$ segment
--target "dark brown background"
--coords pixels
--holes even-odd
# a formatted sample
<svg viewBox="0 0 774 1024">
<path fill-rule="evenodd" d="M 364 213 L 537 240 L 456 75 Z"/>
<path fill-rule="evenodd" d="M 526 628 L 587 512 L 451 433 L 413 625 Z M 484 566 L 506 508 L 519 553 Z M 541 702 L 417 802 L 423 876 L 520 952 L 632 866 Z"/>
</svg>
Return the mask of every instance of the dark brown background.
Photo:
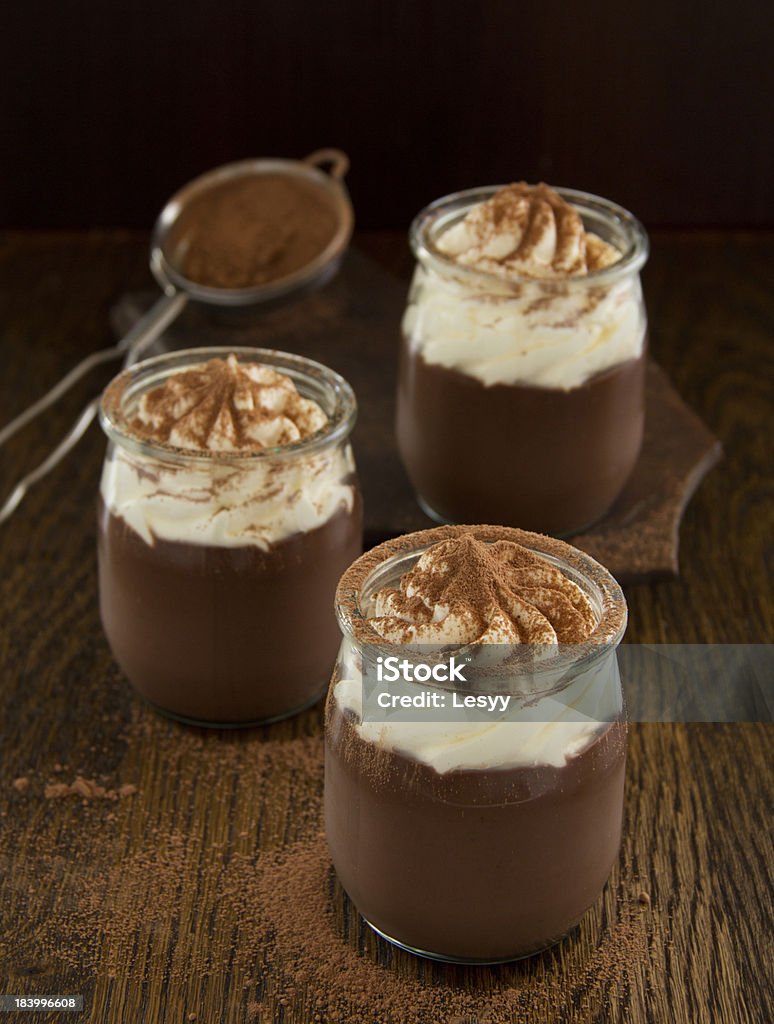
<svg viewBox="0 0 774 1024">
<path fill-rule="evenodd" d="M 774 8 L 765 0 L 716 5 L 693 0 L 596 0 L 588 3 L 400 0 L 387 4 L 348 0 L 313 3 L 303 0 L 33 0 L 5 6 L 0 42 L 0 133 L 3 147 L 0 226 L 33 227 L 149 226 L 167 196 L 185 181 L 212 166 L 244 156 L 299 156 L 322 145 L 339 145 L 352 155 L 351 185 L 360 227 L 403 228 L 421 205 L 446 192 L 476 184 L 523 177 L 584 188 L 616 199 L 636 211 L 648 225 L 774 225 Z"/>
</svg>

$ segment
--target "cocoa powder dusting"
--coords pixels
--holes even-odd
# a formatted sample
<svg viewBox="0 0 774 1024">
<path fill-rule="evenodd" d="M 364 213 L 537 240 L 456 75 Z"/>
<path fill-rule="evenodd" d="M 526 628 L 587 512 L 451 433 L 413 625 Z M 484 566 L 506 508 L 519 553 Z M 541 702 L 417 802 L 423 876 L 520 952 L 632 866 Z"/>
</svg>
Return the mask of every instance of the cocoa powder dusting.
<svg viewBox="0 0 774 1024">
<path fill-rule="evenodd" d="M 249 288 L 280 280 L 303 268 L 320 255 L 333 238 L 337 229 L 337 217 L 332 203 L 322 188 L 293 176 L 278 174 L 252 174 L 210 188 L 186 207 L 169 238 L 168 251 L 178 256 L 180 272 L 189 280 L 208 287 L 234 289 Z"/>
<path fill-rule="evenodd" d="M 520 577 L 532 591 L 526 597 L 543 620 L 541 630 L 550 622 L 560 643 L 606 642 L 624 627 L 625 607 L 605 598 L 603 611 L 604 623 L 600 627 L 587 599 L 577 586 L 566 586 L 570 582 L 548 559 L 553 558 L 573 565 L 581 552 L 565 542 L 543 535 L 508 527 L 488 525 L 449 525 L 415 532 L 379 544 L 356 560 L 340 579 L 335 600 L 345 612 L 360 643 L 384 642 L 387 630 L 374 628 L 375 600 L 362 602 L 361 598 L 367 579 L 388 559 L 449 541 L 472 538 L 490 550 L 500 551 L 494 567 L 483 562 L 486 585 L 475 594 L 466 588 L 464 572 L 458 580 L 440 579 L 431 584 L 434 588 L 451 586 L 468 606 L 473 619 L 492 598 L 491 584 L 496 591 L 509 590 L 513 581 L 517 597 L 521 590 Z M 426 601 L 419 602 L 405 592 L 405 587 L 395 591 L 396 609 L 427 617 Z M 583 559 L 581 575 L 604 591 L 610 574 L 601 566 Z M 412 634 L 398 615 L 390 619 L 390 641 L 402 643 L 410 641 L 420 642 L 425 638 Z M 516 627 L 521 633 L 521 642 L 543 642 L 536 636 L 538 617 L 522 619 L 523 606 L 516 617 Z M 536 559 L 539 574 L 530 567 L 530 558 Z M 476 560 L 481 564 L 479 549 L 474 547 Z M 459 642 L 472 642 L 473 638 Z"/>
<path fill-rule="evenodd" d="M 327 424 L 327 417 L 319 405 L 301 395 L 290 377 L 264 364 L 239 361 L 232 352 L 224 359 L 214 358 L 172 374 L 160 384 L 144 393 L 128 426 L 134 436 L 154 443 L 198 452 L 229 451 L 259 452 L 268 448 L 291 444 L 311 436 Z M 116 387 L 115 397 L 120 399 L 121 377 L 110 387 Z M 113 394 L 108 388 L 109 401 Z"/>
<path fill-rule="evenodd" d="M 375 612 L 371 620 L 372 627 L 386 639 L 406 642 L 436 638 L 435 634 L 453 619 L 453 630 L 444 639 L 468 643 L 478 640 L 501 642 L 579 644 L 587 639 L 596 625 L 596 617 L 586 596 L 563 572 L 509 537 L 506 531 L 495 541 L 480 539 L 470 530 L 448 539 L 440 540 L 426 551 L 410 570 L 402 576 L 398 589 L 383 589 L 375 597 Z"/>
<path fill-rule="evenodd" d="M 539 278 L 546 276 L 564 278 L 586 275 L 611 265 L 622 256 L 615 247 L 587 230 L 577 209 L 546 184 L 530 185 L 522 181 L 504 186 L 485 201 L 471 208 L 462 223 L 466 240 L 473 239 L 473 247 L 456 249 L 461 243 L 460 233 L 453 228 L 439 240 L 439 250 L 466 263 L 506 276 L 510 274 Z"/>
<path fill-rule="evenodd" d="M 556 191 L 543 182 L 533 187 L 522 181 L 504 187 L 478 208 L 478 220 L 471 219 L 471 226 L 482 239 L 493 229 L 498 233 L 509 232 L 520 238 L 518 247 L 501 257 L 499 263 L 513 260 L 526 261 L 531 258 L 553 223 L 556 231 L 556 248 L 552 265 L 567 275 L 586 273 L 586 236 L 581 218 L 575 209 L 562 199 Z M 572 254 L 568 263 L 568 253 Z"/>
</svg>

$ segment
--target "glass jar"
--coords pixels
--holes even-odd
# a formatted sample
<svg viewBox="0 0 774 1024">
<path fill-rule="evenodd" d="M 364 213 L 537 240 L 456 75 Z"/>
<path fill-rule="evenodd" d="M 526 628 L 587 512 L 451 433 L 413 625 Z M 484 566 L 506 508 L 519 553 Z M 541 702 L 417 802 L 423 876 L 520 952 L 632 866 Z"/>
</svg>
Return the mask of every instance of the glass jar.
<svg viewBox="0 0 774 1024">
<path fill-rule="evenodd" d="M 325 366 L 296 355 L 245 347 L 229 350 L 239 362 L 267 366 L 291 378 L 301 395 L 318 403 L 329 419 L 320 431 L 295 443 L 256 452 L 182 450 L 140 439 L 130 425 L 141 396 L 176 373 L 226 354 L 222 348 L 199 348 L 148 359 L 123 372 L 107 387 L 99 415 L 109 441 L 103 470 L 98 508 L 98 559 L 101 620 L 114 657 L 136 690 L 160 710 L 185 721 L 222 726 L 264 722 L 290 715 L 317 701 L 326 686 L 339 640 L 333 606 L 336 583 L 344 568 L 363 550 L 361 500 L 349 438 L 357 414 L 354 393 L 345 380 Z"/>
<path fill-rule="evenodd" d="M 588 641 L 577 645 L 516 647 L 482 644 L 454 649 L 457 666 L 480 660 L 485 667 L 475 680 L 445 684 L 406 682 L 429 657 L 427 647 L 400 645 L 398 654 L 409 663 L 394 694 L 445 694 L 446 707 L 441 711 L 377 712 L 385 688 L 374 669 L 397 651 L 368 626 L 369 605 L 375 592 L 394 585 L 430 545 L 446 538 L 454 527 L 441 527 L 386 542 L 360 558 L 343 576 L 336 594 L 342 642 L 326 705 L 325 750 L 325 822 L 332 859 L 341 884 L 367 922 L 388 941 L 421 955 L 454 962 L 496 963 L 530 955 L 563 937 L 599 897 L 618 855 L 622 823 L 626 728 L 616 650 L 626 627 L 626 603 L 616 580 L 592 558 L 560 541 L 503 527 L 497 539 L 513 540 L 549 561 L 582 589 L 595 611 L 596 625 Z M 508 695 L 508 710 L 452 713 L 447 707 L 453 694 L 459 697 Z M 492 538 L 492 527 L 468 527 L 482 539 Z"/>
<path fill-rule="evenodd" d="M 605 199 L 569 189 L 555 190 L 580 213 L 585 228 L 618 249 L 622 257 L 611 266 L 580 276 L 546 279 L 503 277 L 462 266 L 438 250 L 439 236 L 499 189 L 487 186 L 440 198 L 420 213 L 411 226 L 410 239 L 417 263 L 402 327 L 397 410 L 397 439 L 402 460 L 424 511 L 438 522 L 499 522 L 561 536 L 580 531 L 603 516 L 619 495 L 637 460 L 643 437 L 646 334 L 647 325 L 639 274 L 648 254 L 648 239 L 642 226 L 630 213 Z"/>
</svg>

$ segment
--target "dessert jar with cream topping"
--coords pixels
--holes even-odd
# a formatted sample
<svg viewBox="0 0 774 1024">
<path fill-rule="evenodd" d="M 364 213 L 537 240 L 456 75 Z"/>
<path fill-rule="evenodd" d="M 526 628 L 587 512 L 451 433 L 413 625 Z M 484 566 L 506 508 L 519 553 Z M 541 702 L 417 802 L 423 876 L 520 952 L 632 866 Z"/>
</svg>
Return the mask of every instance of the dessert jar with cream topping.
<svg viewBox="0 0 774 1024">
<path fill-rule="evenodd" d="M 502 527 L 446 526 L 388 541 L 360 558 L 343 576 L 337 592 L 337 611 L 343 639 L 326 706 L 325 757 L 325 823 L 332 860 L 342 886 L 368 923 L 387 939 L 415 953 L 448 961 L 494 963 L 530 955 L 563 937 L 599 897 L 619 852 L 624 788 L 626 727 L 615 651 L 626 626 L 626 604 L 619 586 L 605 569 L 583 553 L 556 539 Z"/>
<path fill-rule="evenodd" d="M 273 350 L 247 349 L 194 349 L 149 359 L 120 374 L 104 392 L 100 420 L 109 439 L 98 504 L 98 558 L 101 619 L 114 656 L 136 690 L 159 709 L 184 720 L 210 725 L 239 725 L 278 719 L 313 703 L 324 691 L 340 640 L 332 604 L 340 572 L 362 551 L 361 501 L 349 439 L 356 415 L 355 396 L 346 381 L 328 368 L 304 358 Z"/>
<path fill-rule="evenodd" d="M 637 460 L 643 436 L 646 323 L 639 273 L 648 255 L 648 239 L 640 223 L 624 209 L 604 199 L 581 192 L 522 184 L 480 188 L 441 198 L 421 212 L 412 225 L 409 239 L 418 261 L 402 326 L 396 433 L 401 456 L 422 507 L 435 520 L 454 522 L 497 522 L 562 536 L 579 531 L 602 517 L 620 493 Z"/>
</svg>

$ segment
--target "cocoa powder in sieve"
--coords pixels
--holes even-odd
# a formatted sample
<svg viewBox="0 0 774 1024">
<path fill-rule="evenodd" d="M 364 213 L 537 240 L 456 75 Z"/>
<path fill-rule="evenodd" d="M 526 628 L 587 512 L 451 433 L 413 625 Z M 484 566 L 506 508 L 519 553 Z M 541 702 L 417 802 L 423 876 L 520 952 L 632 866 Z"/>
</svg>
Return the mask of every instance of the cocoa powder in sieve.
<svg viewBox="0 0 774 1024">
<path fill-rule="evenodd" d="M 266 173 L 242 176 L 212 187 L 190 202 L 171 231 L 166 250 L 185 277 L 198 284 L 216 288 L 238 289 L 258 286 L 282 279 L 306 266 L 322 253 L 337 232 L 338 220 L 332 201 L 321 188 L 296 176 Z"/>
</svg>

